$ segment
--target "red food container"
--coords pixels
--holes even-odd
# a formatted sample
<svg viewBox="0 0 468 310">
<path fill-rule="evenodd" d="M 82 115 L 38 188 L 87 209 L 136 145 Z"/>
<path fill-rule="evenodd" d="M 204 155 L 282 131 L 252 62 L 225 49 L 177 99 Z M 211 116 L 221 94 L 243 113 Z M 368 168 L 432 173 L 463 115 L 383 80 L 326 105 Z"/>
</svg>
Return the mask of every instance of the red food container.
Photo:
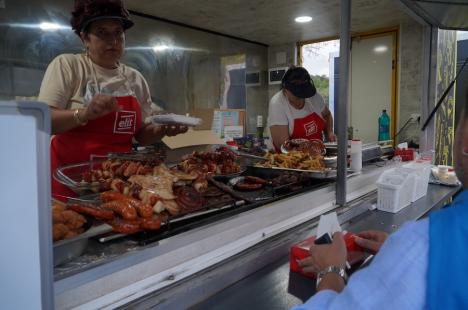
<svg viewBox="0 0 468 310">
<path fill-rule="evenodd" d="M 316 237 L 314 236 L 295 244 L 291 247 L 290 254 L 290 269 L 292 272 L 296 272 L 310 278 L 316 278 L 316 273 L 311 273 L 303 272 L 302 268 L 299 265 L 298 261 L 310 256 L 309 251 L 310 246 L 313 245 Z M 351 266 L 363 260 L 365 256 L 363 249 L 356 244 L 354 240 L 355 235 L 351 233 L 346 233 L 344 236 L 345 243 L 347 248 L 347 260 Z"/>
<path fill-rule="evenodd" d="M 415 149 L 411 148 L 405 149 L 398 149 L 398 147 L 395 151 L 394 156 L 400 156 L 402 159 L 402 161 L 411 161 L 415 159 Z"/>
</svg>

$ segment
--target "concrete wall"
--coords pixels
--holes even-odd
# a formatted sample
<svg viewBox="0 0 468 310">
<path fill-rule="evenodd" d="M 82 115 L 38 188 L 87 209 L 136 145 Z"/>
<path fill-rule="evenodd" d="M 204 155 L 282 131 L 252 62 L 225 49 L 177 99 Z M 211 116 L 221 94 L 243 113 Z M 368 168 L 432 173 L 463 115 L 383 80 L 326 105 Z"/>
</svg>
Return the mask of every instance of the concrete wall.
<svg viewBox="0 0 468 310">
<path fill-rule="evenodd" d="M 290 43 L 281 45 L 270 46 L 268 49 L 268 68 L 285 67 L 289 67 L 297 64 L 297 50 L 295 41 Z M 268 98 L 270 99 L 276 92 L 280 90 L 281 86 L 279 84 L 275 85 L 269 85 L 268 90 Z"/>
<path fill-rule="evenodd" d="M 421 114 L 422 88 L 422 73 L 423 39 L 423 27 L 415 21 L 408 18 L 400 24 L 400 33 L 399 66 L 399 76 L 398 103 L 399 111 L 398 116 L 397 131 L 401 129 L 411 116 L 411 114 Z M 405 129 L 402 130 L 396 141 L 408 141 L 419 142 L 420 126 L 417 122 L 410 122 Z"/>
</svg>

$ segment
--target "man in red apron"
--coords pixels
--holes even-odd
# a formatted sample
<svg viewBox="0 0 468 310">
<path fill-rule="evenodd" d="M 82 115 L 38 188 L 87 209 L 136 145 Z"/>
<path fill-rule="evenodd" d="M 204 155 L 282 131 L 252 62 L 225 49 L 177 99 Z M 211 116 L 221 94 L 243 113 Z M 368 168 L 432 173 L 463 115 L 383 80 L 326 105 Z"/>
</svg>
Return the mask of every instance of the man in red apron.
<svg viewBox="0 0 468 310">
<path fill-rule="evenodd" d="M 289 139 L 305 139 L 312 140 L 316 139 L 323 140 L 324 134 L 329 141 L 335 141 L 336 137 L 333 132 L 333 118 L 322 97 L 318 94 L 307 70 L 301 67 L 291 67 L 285 74 L 282 80 L 282 90 L 273 96 L 270 101 L 269 110 L 269 125 L 272 141 L 276 150 L 279 150 L 283 142 Z"/>
</svg>

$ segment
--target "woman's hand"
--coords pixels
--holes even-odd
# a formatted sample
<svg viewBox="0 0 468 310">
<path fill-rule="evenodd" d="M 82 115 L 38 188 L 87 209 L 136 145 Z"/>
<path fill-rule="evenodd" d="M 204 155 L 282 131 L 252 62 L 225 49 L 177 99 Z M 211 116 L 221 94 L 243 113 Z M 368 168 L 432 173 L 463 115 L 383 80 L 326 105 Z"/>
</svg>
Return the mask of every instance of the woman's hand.
<svg viewBox="0 0 468 310">
<path fill-rule="evenodd" d="M 174 136 L 183 133 L 187 132 L 188 128 L 187 126 L 183 125 L 164 125 L 166 134 L 168 136 Z"/>
<path fill-rule="evenodd" d="M 333 236 L 333 241 L 331 244 L 319 245 L 312 245 L 309 250 L 310 256 L 298 262 L 304 272 L 318 272 L 330 266 L 334 266 L 341 267 L 345 268 L 347 255 L 346 245 L 341 232 L 336 232 Z"/>
<path fill-rule="evenodd" d="M 336 142 L 336 136 L 333 131 L 331 131 L 327 133 L 327 136 L 328 142 Z"/>
<path fill-rule="evenodd" d="M 136 138 L 141 145 L 149 145 L 158 142 L 165 136 L 175 136 L 175 135 L 187 132 L 188 127 L 183 125 L 159 125 L 150 123 L 152 124 L 145 125 L 137 134 Z"/>
<path fill-rule="evenodd" d="M 375 231 L 369 230 L 371 231 L 365 231 L 358 233 L 356 238 L 355 239 L 356 244 L 363 248 L 368 252 L 375 254 L 378 252 L 385 241 L 387 239 L 388 235 L 387 233 L 380 231 Z"/>
<path fill-rule="evenodd" d="M 86 108 L 84 112 L 84 121 L 88 121 L 93 120 L 106 115 L 119 109 L 119 106 L 116 99 L 114 97 L 106 95 L 98 94 L 92 98 L 91 102 Z"/>
</svg>

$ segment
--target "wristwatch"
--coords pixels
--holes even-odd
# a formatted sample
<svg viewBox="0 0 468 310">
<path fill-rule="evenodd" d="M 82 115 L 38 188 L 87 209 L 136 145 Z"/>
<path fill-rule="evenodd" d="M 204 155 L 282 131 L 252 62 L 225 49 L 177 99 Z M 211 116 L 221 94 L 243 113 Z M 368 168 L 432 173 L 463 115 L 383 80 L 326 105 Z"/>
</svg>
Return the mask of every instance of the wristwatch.
<svg viewBox="0 0 468 310">
<path fill-rule="evenodd" d="M 329 273 L 335 273 L 341 277 L 344 281 L 345 285 L 347 283 L 348 277 L 344 268 L 342 267 L 332 266 L 330 266 L 321 271 L 317 274 L 316 287 L 317 290 L 318 288 L 320 283 L 325 275 Z"/>
</svg>

